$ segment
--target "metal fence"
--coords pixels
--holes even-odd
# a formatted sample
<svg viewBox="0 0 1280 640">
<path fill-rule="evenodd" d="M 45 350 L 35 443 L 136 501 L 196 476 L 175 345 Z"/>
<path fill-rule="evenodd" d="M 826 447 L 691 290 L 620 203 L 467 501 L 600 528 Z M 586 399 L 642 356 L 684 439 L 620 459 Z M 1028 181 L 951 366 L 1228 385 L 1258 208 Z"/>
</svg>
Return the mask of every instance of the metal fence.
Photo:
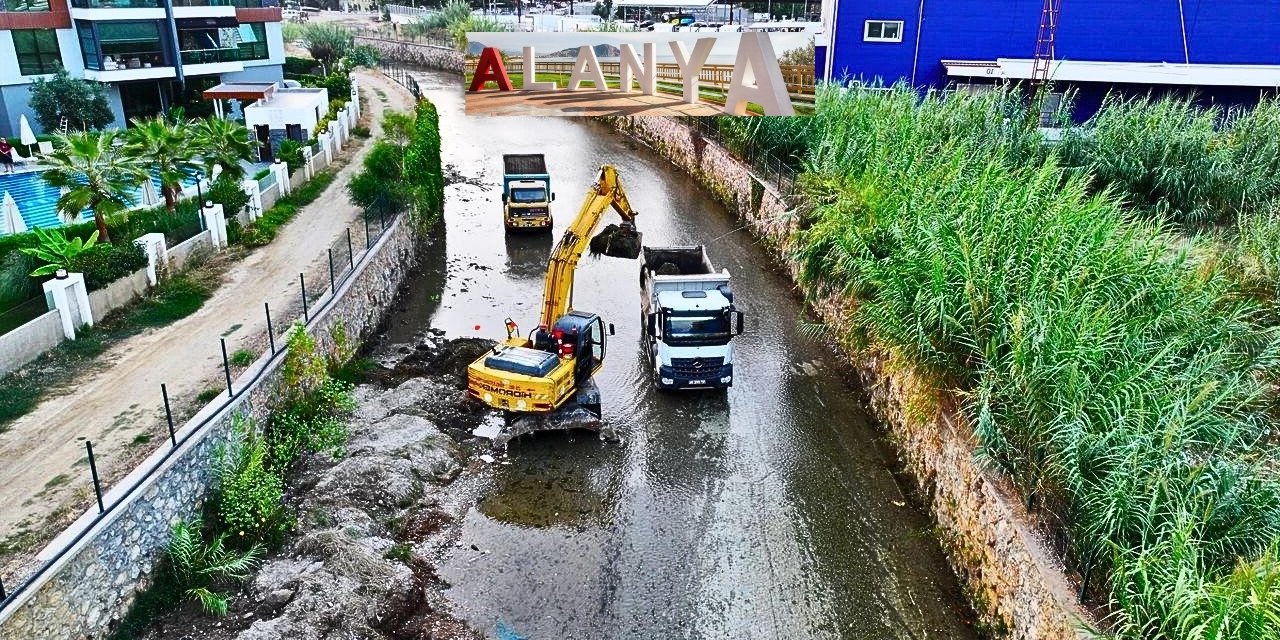
<svg viewBox="0 0 1280 640">
<path fill-rule="evenodd" d="M 793 190 L 796 177 L 800 172 L 798 159 L 780 157 L 770 152 L 758 150 L 756 146 L 748 144 L 737 144 L 726 139 L 719 125 L 720 117 L 681 116 L 679 121 L 704 140 L 714 143 L 736 158 L 748 164 L 758 179 L 773 186 L 781 193 L 786 194 Z"/>
<path fill-rule="evenodd" d="M 409 71 L 395 64 L 384 61 L 380 63 L 381 71 L 389 78 L 407 88 L 412 94 L 416 100 L 421 101 L 423 98 L 422 92 L 416 80 Z"/>
<path fill-rule="evenodd" d="M 354 30 L 354 37 L 388 41 L 398 44 L 412 44 L 432 46 L 453 50 L 458 48 L 456 43 L 442 32 L 433 33 L 425 31 L 417 25 L 411 25 L 392 24 L 392 25 L 379 28 L 360 27 Z"/>
<path fill-rule="evenodd" d="M 274 316 L 269 303 L 264 302 L 266 346 L 259 358 L 269 355 L 268 364 L 275 362 L 286 354 L 285 341 L 288 329 L 297 319 L 309 324 L 311 320 L 334 303 L 337 290 L 364 264 L 372 257 L 371 249 L 393 225 L 399 216 L 394 212 L 366 216 L 359 228 L 350 228 L 319 255 L 327 264 L 320 275 L 299 272 L 296 283 L 302 314 L 291 317 Z M 219 338 L 219 343 L 210 347 L 220 348 L 226 388 L 216 401 L 217 409 L 178 439 L 171 398 L 166 384 L 159 384 L 157 403 L 163 408 L 170 441 L 167 451 L 130 485 L 126 491 L 108 505 L 103 502 L 106 489 L 98 472 L 93 442 L 85 441 L 89 470 L 83 481 L 93 489 L 98 512 L 95 518 L 34 571 L 9 591 L 0 575 L 0 611 L 8 606 L 94 529 L 96 525 L 130 500 L 185 442 L 205 431 L 219 414 L 260 380 L 271 367 L 263 366 L 247 384 L 235 389 L 226 338 Z M 121 442 L 123 448 L 131 445 Z"/>
</svg>

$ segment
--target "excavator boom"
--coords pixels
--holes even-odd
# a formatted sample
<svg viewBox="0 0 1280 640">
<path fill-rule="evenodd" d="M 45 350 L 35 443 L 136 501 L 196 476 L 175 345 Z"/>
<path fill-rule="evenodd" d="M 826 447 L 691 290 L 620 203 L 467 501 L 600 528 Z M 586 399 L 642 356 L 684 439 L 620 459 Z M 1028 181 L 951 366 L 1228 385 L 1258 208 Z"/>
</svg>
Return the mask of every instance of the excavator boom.
<svg viewBox="0 0 1280 640">
<path fill-rule="evenodd" d="M 631 207 L 614 166 L 603 164 L 594 184 L 588 189 L 582 208 L 552 252 L 545 282 L 540 326 L 550 327 L 570 309 L 575 270 L 582 255 L 590 245 L 604 255 L 634 259 L 638 257 L 641 249 L 640 235 L 634 230 L 635 213 Z M 608 208 L 614 209 L 623 218 L 623 225 L 606 230 L 607 235 L 593 240 L 591 236 Z"/>
</svg>

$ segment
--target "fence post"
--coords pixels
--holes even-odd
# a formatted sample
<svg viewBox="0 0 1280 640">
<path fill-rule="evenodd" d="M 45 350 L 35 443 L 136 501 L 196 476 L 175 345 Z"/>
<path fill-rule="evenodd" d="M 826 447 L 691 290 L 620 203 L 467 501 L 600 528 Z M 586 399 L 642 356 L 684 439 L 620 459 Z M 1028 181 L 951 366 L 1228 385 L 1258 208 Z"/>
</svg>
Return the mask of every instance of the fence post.
<svg viewBox="0 0 1280 640">
<path fill-rule="evenodd" d="M 349 264 L 352 271 L 354 271 L 354 258 L 352 240 L 350 227 L 348 226 L 346 230 L 347 232 L 347 240 L 349 260 Z"/>
<path fill-rule="evenodd" d="M 234 397 L 232 390 L 232 381 L 229 366 L 229 360 L 226 345 L 225 338 L 220 338 L 221 348 L 224 365 L 224 372 L 226 379 L 228 393 L 228 397 L 230 398 Z"/>
<path fill-rule="evenodd" d="M 264 306 L 266 314 L 267 327 L 270 347 L 272 355 L 276 354 L 276 349 L 274 339 L 274 332 L 269 307 L 269 303 L 264 302 Z"/>
<path fill-rule="evenodd" d="M 331 285 L 331 295 L 336 295 L 336 282 L 333 258 L 332 247 L 328 247 L 328 256 L 329 270 Z"/>
<path fill-rule="evenodd" d="M 369 225 L 369 218 L 367 210 L 363 216 L 365 232 L 366 232 L 366 251 L 371 247 L 371 239 Z"/>
<path fill-rule="evenodd" d="M 300 273 L 300 283 L 301 287 L 304 316 L 304 323 L 309 321 L 309 317 L 305 284 L 305 278 L 303 273 Z"/>
<path fill-rule="evenodd" d="M 176 436 L 171 409 L 170 402 L 167 393 L 167 388 L 166 384 L 162 383 L 161 386 L 168 428 L 173 446 L 176 447 Z"/>
<path fill-rule="evenodd" d="M 91 473 L 100 514 L 105 513 L 105 508 L 103 502 L 99 476 L 96 468 L 96 464 L 91 441 L 86 440 L 86 446 L 88 454 L 88 458 L 91 469 Z"/>
<path fill-rule="evenodd" d="M 0 601 L 6 600 L 7 596 L 3 583 L 2 577 L 0 577 Z"/>
</svg>

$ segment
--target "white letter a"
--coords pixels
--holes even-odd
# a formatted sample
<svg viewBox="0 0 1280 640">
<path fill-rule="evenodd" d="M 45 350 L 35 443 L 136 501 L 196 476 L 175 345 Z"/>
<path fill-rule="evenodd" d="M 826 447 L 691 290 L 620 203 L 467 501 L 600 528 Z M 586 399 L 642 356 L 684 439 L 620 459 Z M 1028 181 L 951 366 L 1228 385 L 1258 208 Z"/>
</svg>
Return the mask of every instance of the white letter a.
<svg viewBox="0 0 1280 640">
<path fill-rule="evenodd" d="M 585 45 L 580 47 L 568 85 L 568 90 L 573 91 L 578 90 L 584 81 L 592 81 L 595 85 L 595 89 L 599 91 L 607 91 L 608 89 L 603 73 L 592 47 Z"/>
<path fill-rule="evenodd" d="M 767 33 L 761 32 L 747 32 L 742 34 L 732 78 L 726 98 L 724 112 L 733 115 L 746 115 L 748 102 L 753 102 L 762 106 L 766 115 L 794 116 L 795 114 L 777 59 Z"/>
</svg>

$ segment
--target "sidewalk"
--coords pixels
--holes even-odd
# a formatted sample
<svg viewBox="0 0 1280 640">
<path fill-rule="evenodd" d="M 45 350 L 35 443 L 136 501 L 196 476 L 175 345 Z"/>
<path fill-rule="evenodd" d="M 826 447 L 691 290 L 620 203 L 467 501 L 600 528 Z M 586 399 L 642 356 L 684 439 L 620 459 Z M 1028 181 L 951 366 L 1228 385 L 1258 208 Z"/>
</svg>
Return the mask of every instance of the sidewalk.
<svg viewBox="0 0 1280 640">
<path fill-rule="evenodd" d="M 245 347 L 260 355 L 266 329 L 263 302 L 271 304 L 276 334 L 283 333 L 290 308 L 299 306 L 298 272 L 312 272 L 324 259 L 325 249 L 353 228 L 361 228 L 360 211 L 350 203 L 345 189 L 381 130 L 382 113 L 389 110 L 408 111 L 414 106 L 412 96 L 402 87 L 379 74 L 363 71 L 356 73 L 366 102 L 372 139 L 353 139 L 343 154 L 347 161 L 325 192 L 282 229 L 274 241 L 230 266 L 214 296 L 196 313 L 169 325 L 128 338 L 101 356 L 102 366 L 84 373 L 70 392 L 47 399 L 0 434 L 0 468 L 4 469 L 0 498 L 0 549 L 21 535 L 22 557 L 11 559 L 3 569 L 8 582 L 19 577 L 11 572 L 93 503 L 92 491 L 84 440 L 93 441 L 96 462 L 105 489 L 129 472 L 135 463 L 160 446 L 168 446 L 160 388 L 164 382 L 174 403 L 192 403 L 198 393 L 209 388 L 224 388 L 219 338 L 226 338 L 228 354 Z M 146 445 L 133 444 L 143 433 L 153 436 Z"/>
</svg>

